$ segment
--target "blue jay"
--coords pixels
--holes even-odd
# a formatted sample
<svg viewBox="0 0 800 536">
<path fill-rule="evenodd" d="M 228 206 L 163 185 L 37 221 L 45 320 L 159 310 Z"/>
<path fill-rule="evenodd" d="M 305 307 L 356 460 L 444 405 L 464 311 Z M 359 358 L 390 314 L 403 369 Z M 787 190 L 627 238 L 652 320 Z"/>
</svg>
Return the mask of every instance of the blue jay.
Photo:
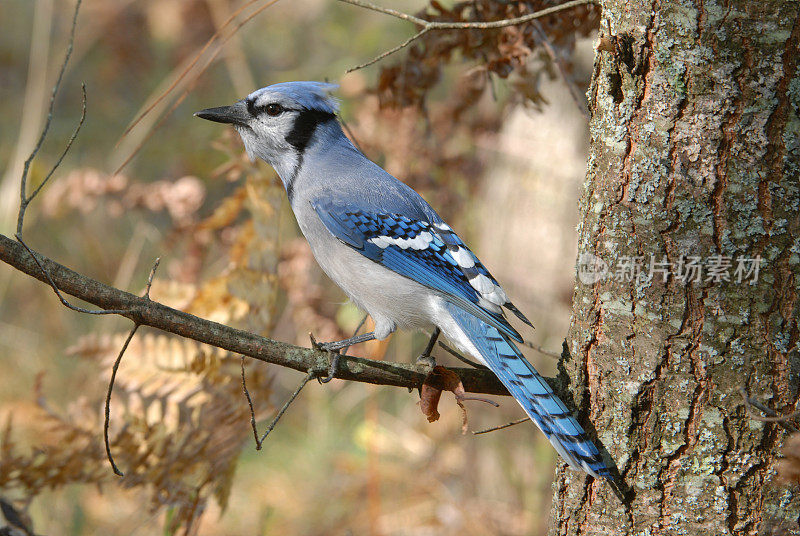
<svg viewBox="0 0 800 536">
<path fill-rule="evenodd" d="M 513 343 L 524 340 L 505 318 L 504 308 L 530 326 L 528 319 L 511 303 L 500 285 L 462 240 L 421 196 L 364 156 L 344 134 L 336 117 L 338 102 L 328 94 L 338 86 L 317 82 L 291 82 L 272 85 L 258 90 L 230 106 L 211 108 L 195 113 L 200 118 L 231 125 L 239 132 L 250 160 L 263 159 L 278 171 L 300 228 L 320 266 L 359 308 L 367 312 L 374 320 L 374 331 L 343 341 L 321 344 L 324 350 L 337 350 L 355 343 L 385 338 L 399 328 L 441 331 L 453 344 L 491 369 L 572 468 L 584 470 L 595 477 L 612 478 L 598 450 L 573 415 Z"/>
</svg>

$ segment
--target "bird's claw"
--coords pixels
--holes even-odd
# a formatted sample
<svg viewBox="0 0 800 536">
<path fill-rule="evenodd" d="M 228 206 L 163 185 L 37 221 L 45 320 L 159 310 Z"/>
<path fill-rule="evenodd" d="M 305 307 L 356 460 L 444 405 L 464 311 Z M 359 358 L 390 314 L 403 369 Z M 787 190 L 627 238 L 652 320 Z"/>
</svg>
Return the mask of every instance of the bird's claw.
<svg viewBox="0 0 800 536">
<path fill-rule="evenodd" d="M 331 361 L 327 376 L 323 378 L 318 377 L 317 379 L 319 383 L 324 384 L 330 382 L 335 376 L 338 370 L 339 359 L 341 357 L 339 349 L 330 350 L 327 343 L 318 343 L 312 333 L 309 333 L 311 344 L 313 349 L 326 352 L 333 355 Z"/>
<path fill-rule="evenodd" d="M 329 352 L 339 354 L 341 349 L 337 347 L 335 342 L 329 343 L 321 343 L 316 340 L 312 333 L 309 333 L 311 344 L 313 349 L 320 351 Z"/>
<path fill-rule="evenodd" d="M 324 384 L 330 382 L 335 376 L 338 371 L 339 360 L 341 356 L 339 352 L 334 352 L 336 353 L 332 353 L 332 357 L 328 374 L 325 378 L 318 378 L 318 383 Z"/>
<path fill-rule="evenodd" d="M 436 361 L 434 357 L 430 355 L 422 354 L 417 357 L 416 361 L 416 365 L 423 367 L 428 370 L 432 370 L 436 365 Z"/>
</svg>

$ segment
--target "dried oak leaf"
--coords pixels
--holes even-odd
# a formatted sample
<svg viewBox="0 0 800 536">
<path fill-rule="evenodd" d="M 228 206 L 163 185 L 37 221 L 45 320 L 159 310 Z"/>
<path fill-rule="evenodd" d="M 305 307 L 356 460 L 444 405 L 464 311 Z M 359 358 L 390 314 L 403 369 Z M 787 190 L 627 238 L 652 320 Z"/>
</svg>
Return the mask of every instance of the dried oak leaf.
<svg viewBox="0 0 800 536">
<path fill-rule="evenodd" d="M 476 397 L 467 396 L 459 376 L 453 371 L 441 366 L 435 366 L 426 377 L 420 390 L 420 409 L 430 423 L 439 419 L 438 405 L 442 391 L 452 391 L 462 414 L 462 434 L 466 434 L 468 426 L 467 412 L 463 402 L 467 400 L 475 400 L 487 403 L 498 407 L 497 403 L 487 399 Z"/>
<path fill-rule="evenodd" d="M 800 480 L 800 434 L 793 434 L 787 440 L 783 449 L 784 458 L 778 462 L 777 467 L 778 476 L 781 481 L 788 484 L 797 484 Z"/>
</svg>

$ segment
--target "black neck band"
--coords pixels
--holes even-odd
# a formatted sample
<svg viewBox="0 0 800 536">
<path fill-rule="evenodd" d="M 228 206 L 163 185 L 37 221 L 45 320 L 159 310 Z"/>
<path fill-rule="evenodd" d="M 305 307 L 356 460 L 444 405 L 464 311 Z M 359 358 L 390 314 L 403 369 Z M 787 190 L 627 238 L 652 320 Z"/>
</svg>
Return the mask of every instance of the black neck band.
<svg viewBox="0 0 800 536">
<path fill-rule="evenodd" d="M 336 116 L 332 113 L 318 110 L 312 110 L 304 109 L 299 112 L 292 129 L 286 137 L 286 141 L 290 144 L 302 155 L 309 143 L 318 125 L 334 120 Z"/>
</svg>

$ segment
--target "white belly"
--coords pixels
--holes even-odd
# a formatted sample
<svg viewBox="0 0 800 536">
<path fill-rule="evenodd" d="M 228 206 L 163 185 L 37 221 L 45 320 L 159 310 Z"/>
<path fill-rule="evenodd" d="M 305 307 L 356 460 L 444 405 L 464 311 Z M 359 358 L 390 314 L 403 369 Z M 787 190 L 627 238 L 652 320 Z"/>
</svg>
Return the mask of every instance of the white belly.
<svg viewBox="0 0 800 536">
<path fill-rule="evenodd" d="M 367 312 L 375 320 L 375 337 L 382 340 L 396 329 L 430 329 L 435 323 L 435 312 L 439 310 L 437 303 L 439 299 L 433 291 L 374 262 L 332 236 L 316 214 L 306 214 L 298 214 L 298 222 L 319 265 L 359 308 Z"/>
</svg>

